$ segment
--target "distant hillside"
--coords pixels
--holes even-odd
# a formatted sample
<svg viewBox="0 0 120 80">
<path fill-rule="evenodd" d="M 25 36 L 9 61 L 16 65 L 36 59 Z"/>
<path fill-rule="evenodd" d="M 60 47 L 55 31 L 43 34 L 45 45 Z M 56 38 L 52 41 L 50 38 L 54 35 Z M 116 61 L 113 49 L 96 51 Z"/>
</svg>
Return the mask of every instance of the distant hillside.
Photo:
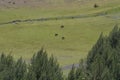
<svg viewBox="0 0 120 80">
<path fill-rule="evenodd" d="M 39 6 L 50 6 L 48 5 L 52 6 L 57 5 L 63 5 L 70 4 L 79 5 L 89 4 L 93 3 L 91 4 L 96 3 L 112 3 L 117 2 L 118 4 L 118 1 L 119 1 L 120 4 L 120 1 L 119 0 L 5 0 L 0 0 L 0 7 L 4 7 L 8 8 L 13 7 L 17 7 L 30 6 L 34 6 L 32 7 Z"/>
</svg>

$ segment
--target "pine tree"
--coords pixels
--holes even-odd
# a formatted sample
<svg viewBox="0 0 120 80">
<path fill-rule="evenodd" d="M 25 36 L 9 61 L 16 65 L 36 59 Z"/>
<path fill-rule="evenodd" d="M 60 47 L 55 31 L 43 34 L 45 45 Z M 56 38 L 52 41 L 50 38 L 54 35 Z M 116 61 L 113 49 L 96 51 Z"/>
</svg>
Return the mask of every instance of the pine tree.
<svg viewBox="0 0 120 80">
<path fill-rule="evenodd" d="M 67 80 L 76 80 L 75 72 L 75 68 L 73 64 L 71 71 L 69 72 Z"/>
<path fill-rule="evenodd" d="M 63 80 L 63 75 L 62 77 L 63 74 L 59 65 L 57 61 L 58 60 L 54 58 L 53 55 L 49 58 L 49 71 L 48 69 L 49 73 L 49 77 L 50 79 L 48 80 Z"/>
<path fill-rule="evenodd" d="M 113 78 L 113 74 L 110 72 L 109 68 L 106 67 L 103 72 L 101 76 L 101 79 L 104 80 L 116 80 Z"/>
<path fill-rule="evenodd" d="M 0 79 L 3 80 L 14 80 L 14 61 L 12 56 L 11 55 L 5 56 L 7 55 L 2 54 L 0 58 Z"/>
<path fill-rule="evenodd" d="M 45 53 L 42 48 L 37 54 L 33 56 L 31 63 L 31 68 L 32 68 L 36 78 L 36 80 L 40 80 L 44 77 L 43 74 L 43 73 L 47 73 L 46 72 L 48 65 L 47 66 L 48 62 L 46 51 Z"/>
<path fill-rule="evenodd" d="M 34 72 L 32 67 L 29 65 L 28 67 L 27 76 L 26 80 L 37 80 L 36 77 L 35 72 Z"/>
<path fill-rule="evenodd" d="M 27 74 L 26 70 L 27 72 L 26 64 L 22 59 L 21 57 L 20 60 L 19 58 L 15 65 L 15 80 L 26 80 L 26 72 Z"/>
<path fill-rule="evenodd" d="M 87 80 L 88 75 L 86 73 L 86 66 L 84 61 L 82 59 L 79 64 L 79 68 L 76 69 L 75 74 L 75 80 Z"/>
<path fill-rule="evenodd" d="M 30 77 L 30 75 L 34 77 L 31 77 L 36 79 L 34 80 L 63 80 L 62 73 L 60 68 L 56 60 L 56 59 L 53 58 L 53 56 L 49 58 L 48 57 L 46 52 L 42 49 L 35 55 L 34 55 L 31 61 L 30 67 L 28 71 L 28 77 Z M 30 78 L 27 80 L 32 80 Z"/>
<path fill-rule="evenodd" d="M 116 48 L 119 44 L 120 46 L 120 40 L 119 42 L 120 38 L 120 31 L 117 24 L 116 26 L 115 24 L 115 26 L 111 32 L 110 33 L 108 38 L 110 43 L 113 49 L 114 48 Z"/>
<path fill-rule="evenodd" d="M 94 62 L 95 57 L 98 53 L 101 54 L 102 54 L 100 48 L 102 48 L 103 44 L 104 44 L 105 40 L 103 36 L 103 34 L 101 34 L 97 42 L 93 47 L 91 51 L 88 53 L 87 60 L 87 64 L 89 67 L 91 63 Z"/>
<path fill-rule="evenodd" d="M 116 25 L 109 35 L 108 39 L 109 37 L 109 41 L 111 45 L 113 51 L 113 55 L 112 53 L 109 59 L 110 61 L 111 59 L 111 65 L 110 70 L 113 75 L 114 73 L 113 77 L 117 80 L 120 80 L 120 28 L 119 30 L 118 25 Z"/>
<path fill-rule="evenodd" d="M 95 45 L 89 53 L 87 59 L 87 69 L 89 73 L 90 76 L 91 74 L 91 76 L 90 80 L 105 80 L 109 79 L 114 80 L 118 80 L 120 79 L 119 75 L 120 77 L 120 67 L 119 69 L 120 65 L 119 66 L 120 62 L 120 52 L 119 54 L 120 50 L 120 29 L 116 26 L 115 26 L 111 33 L 110 33 L 108 37 L 103 37 L 102 34 Z"/>
</svg>

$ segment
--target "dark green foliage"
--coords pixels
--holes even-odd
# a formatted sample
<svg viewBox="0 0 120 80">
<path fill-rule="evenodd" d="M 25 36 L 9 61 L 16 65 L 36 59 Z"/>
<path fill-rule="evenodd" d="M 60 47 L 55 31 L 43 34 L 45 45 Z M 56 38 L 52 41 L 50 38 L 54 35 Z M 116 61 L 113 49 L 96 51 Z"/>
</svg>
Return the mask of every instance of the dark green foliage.
<svg viewBox="0 0 120 80">
<path fill-rule="evenodd" d="M 120 80 L 120 64 L 119 66 L 120 62 L 120 30 L 117 26 L 117 24 L 109 35 L 108 37 L 104 37 L 101 35 L 97 42 L 90 52 L 89 53 L 88 57 L 87 58 L 87 70 L 88 70 L 90 75 L 92 75 L 90 79 L 91 80 Z"/>
<path fill-rule="evenodd" d="M 79 66 L 80 67 L 76 69 L 73 64 L 71 71 L 69 72 L 67 80 L 87 80 L 88 75 L 87 77 L 86 65 L 84 61 L 82 60 L 81 59 Z"/>
<path fill-rule="evenodd" d="M 63 76 L 63 74 L 60 67 L 59 66 L 58 61 L 57 63 L 57 59 L 55 59 L 52 55 L 49 59 L 48 65 L 49 63 L 49 70 L 48 68 L 49 74 L 49 76 L 47 76 L 51 79 L 48 80 L 63 80 L 62 74 Z"/>
<path fill-rule="evenodd" d="M 14 80 L 14 64 L 13 57 L 11 55 L 5 56 L 7 55 L 2 54 L 0 58 L 0 80 Z"/>
<path fill-rule="evenodd" d="M 86 70 L 86 66 L 85 61 L 81 60 L 79 66 L 80 67 L 76 69 L 75 75 L 75 79 L 78 80 L 86 80 L 87 78 L 86 72 L 87 74 Z"/>
<path fill-rule="evenodd" d="M 116 25 L 112 31 L 111 32 L 108 38 L 109 38 L 110 43 L 112 48 L 117 48 L 115 47 L 120 46 L 120 30 L 117 25 Z"/>
<path fill-rule="evenodd" d="M 25 80 L 26 78 L 27 71 L 26 64 L 22 59 L 21 57 L 20 60 L 19 58 L 15 65 L 15 80 Z"/>
<path fill-rule="evenodd" d="M 89 53 L 87 59 L 87 64 L 88 66 L 91 65 L 92 62 L 94 62 L 94 58 L 95 59 L 97 55 L 95 54 L 102 54 L 103 52 L 102 53 L 103 45 L 105 42 L 105 38 L 104 40 L 103 34 L 101 34 L 97 42 L 93 47 L 91 51 Z"/>
<path fill-rule="evenodd" d="M 99 39 L 97 44 L 93 47 L 96 47 L 96 51 L 94 51 L 95 48 L 92 49 L 91 53 L 88 54 L 92 55 L 93 57 L 93 58 L 89 58 L 91 57 L 89 55 L 87 61 L 88 65 L 88 71 L 89 69 L 92 75 L 93 75 L 92 78 L 94 80 L 94 79 L 101 80 L 106 80 L 110 78 L 112 80 L 120 80 L 120 67 L 119 69 L 120 65 L 119 66 L 120 62 L 120 54 L 119 56 L 120 52 L 119 54 L 120 46 L 119 48 L 120 44 L 120 31 L 118 27 L 116 25 L 110 34 L 109 37 L 103 38 L 104 37 L 100 37 L 100 39 Z M 98 45 L 98 43 L 102 44 L 97 47 L 95 46 Z M 95 66 L 96 68 L 92 70 L 92 66 L 93 67 Z M 93 56 L 93 55 L 94 52 L 95 54 L 95 56 Z M 91 59 L 93 62 L 90 62 Z M 95 71 L 97 72 L 94 72 Z M 95 73 L 92 73 L 93 72 Z"/>
<path fill-rule="evenodd" d="M 71 70 L 69 74 L 68 75 L 68 80 L 76 80 L 76 79 L 75 76 L 76 78 L 75 73 L 75 69 L 74 65 L 73 65 Z"/>
<path fill-rule="evenodd" d="M 80 63 L 80 67 L 75 71 L 76 75 L 76 79 L 73 80 L 84 80 L 82 79 L 87 80 L 120 80 L 120 30 L 117 25 L 116 25 L 109 35 L 107 38 L 107 36 L 103 36 L 103 34 L 101 34 L 98 40 L 91 50 L 88 54 L 86 64 L 86 66 L 84 66 L 84 65 Z M 70 80 L 69 78 L 68 76 L 68 80 Z M 71 73 L 70 71 L 69 75 Z"/>
<path fill-rule="evenodd" d="M 44 77 L 48 75 L 46 74 L 48 70 L 47 66 L 48 68 L 48 61 L 47 54 L 42 50 L 44 49 L 40 50 L 36 55 L 34 55 L 31 61 L 31 66 L 30 66 L 33 71 L 34 75 L 35 73 L 36 80 L 40 80 L 44 78 Z"/>
<path fill-rule="evenodd" d="M 109 35 L 107 38 L 107 36 L 103 36 L 103 34 L 101 34 L 98 40 L 91 50 L 88 54 L 86 61 L 81 60 L 80 65 L 79 63 L 79 68 L 76 69 L 73 64 L 71 71 L 68 75 L 68 76 L 67 80 L 120 80 L 120 30 L 116 25 Z M 25 65 L 27 64 L 21 58 L 16 61 L 14 61 L 13 57 L 10 55 L 7 56 L 3 54 L 1 54 L 0 59 L 0 80 L 64 80 L 63 75 L 63 74 L 56 59 L 52 56 L 49 59 L 47 54 L 42 48 L 39 52 L 32 57 L 31 62 L 29 65 Z"/>
<path fill-rule="evenodd" d="M 62 73 L 58 63 L 57 64 L 56 58 L 55 60 L 53 56 L 52 55 L 49 59 L 45 51 L 44 52 L 42 48 L 36 55 L 34 55 L 31 61 L 30 67 L 30 71 L 28 72 L 29 76 L 28 74 L 29 77 L 34 76 L 31 78 L 34 78 L 36 80 L 63 80 Z M 32 80 L 30 77 L 28 80 Z"/>
<path fill-rule="evenodd" d="M 0 80 L 25 80 L 26 70 L 26 66 L 25 62 L 22 61 L 22 58 L 21 58 L 16 62 L 14 61 L 12 56 L 10 55 L 7 56 L 3 54 L 1 54 L 0 61 Z"/>
<path fill-rule="evenodd" d="M 29 64 L 28 70 L 29 70 L 27 74 L 27 79 L 25 80 L 36 80 L 36 77 L 34 71 L 33 73 L 33 69 Z"/>
<path fill-rule="evenodd" d="M 56 59 L 55 59 L 52 55 L 49 59 L 45 51 L 44 52 L 42 48 L 36 55 L 35 54 L 31 60 L 31 64 L 30 64 L 27 66 L 25 62 L 21 59 L 23 58 L 18 59 L 16 63 L 13 58 L 13 57 L 9 55 L 7 56 L 3 54 L 0 57 L 0 80 L 63 80 L 63 75 L 60 67 L 59 66 L 59 65 Z"/>
<path fill-rule="evenodd" d="M 106 41 L 109 41 L 105 38 L 101 36 L 103 35 L 101 35 L 97 43 L 90 52 L 87 58 L 87 69 L 90 73 L 88 74 L 91 75 L 91 79 L 93 80 L 97 79 L 95 80 L 102 80 L 102 73 L 103 73 L 105 68 L 111 66 L 111 62 L 110 64 L 108 59 L 109 55 L 111 55 L 112 54 L 111 49 L 111 45 L 110 47 L 109 42 Z M 89 56 L 90 55 L 92 56 Z"/>
</svg>

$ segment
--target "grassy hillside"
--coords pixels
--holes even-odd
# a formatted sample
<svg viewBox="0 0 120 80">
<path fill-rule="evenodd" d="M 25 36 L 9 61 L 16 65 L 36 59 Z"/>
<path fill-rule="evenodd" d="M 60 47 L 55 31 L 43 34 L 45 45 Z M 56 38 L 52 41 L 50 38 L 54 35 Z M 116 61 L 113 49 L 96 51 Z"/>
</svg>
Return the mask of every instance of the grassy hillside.
<svg viewBox="0 0 120 80">
<path fill-rule="evenodd" d="M 106 32 L 110 31 L 116 22 L 111 19 L 109 19 L 102 17 L 94 17 L 91 21 L 91 18 L 83 19 L 69 20 L 52 21 L 44 22 L 27 23 L 19 24 L 5 25 L 0 27 L 0 37 L 1 35 L 0 42 L 1 47 L 0 45 L 1 52 L 10 53 L 10 52 L 17 58 L 21 56 L 28 60 L 32 55 L 33 53 L 37 51 L 42 47 L 44 47 L 47 51 L 47 52 L 52 54 L 57 57 L 61 64 L 63 65 L 70 64 L 74 62 L 75 63 L 81 58 L 85 58 L 87 53 L 95 42 L 101 32 L 108 33 Z M 61 29 L 60 26 L 63 25 L 66 27 L 63 29 Z M 56 37 L 55 38 L 55 33 L 56 33 L 60 34 Z M 65 40 L 62 40 L 61 37 L 65 36 Z M 109 22 L 104 22 L 107 21 Z M 99 23 L 100 22 L 102 23 Z"/>
<path fill-rule="evenodd" d="M 42 22 L 33 22 L 21 23 L 4 25 L 0 25 L 0 52 L 3 52 L 8 54 L 10 53 L 16 57 L 14 58 L 17 58 L 21 56 L 27 61 L 29 61 L 30 57 L 42 47 L 44 47 L 47 51 L 49 55 L 53 54 L 58 60 L 62 66 L 74 63 L 77 63 L 81 58 L 85 58 L 88 52 L 91 48 L 91 47 L 96 41 L 101 32 L 103 32 L 106 34 L 113 28 L 116 23 L 120 24 L 120 7 L 119 5 L 120 1 L 118 0 L 90 0 L 80 0 L 78 4 L 77 0 L 73 3 L 66 2 L 70 0 L 62 1 L 58 2 L 58 0 L 50 0 L 51 4 L 47 2 L 44 2 L 44 4 L 49 4 L 44 6 L 42 1 L 38 6 L 35 1 L 31 1 L 32 6 L 29 5 L 29 7 L 27 6 L 19 7 L 18 8 L 17 3 L 13 6 L 14 5 L 9 5 L 5 3 L 10 8 L 3 6 L 0 9 L 0 23 L 8 22 L 14 20 L 34 19 L 48 17 L 59 17 L 64 16 L 85 15 L 89 15 L 91 16 L 90 17 L 75 19 L 53 20 Z M 99 13 L 102 14 L 102 13 L 106 13 L 106 15 L 102 16 L 92 16 L 90 15 L 97 14 Z M 96 8 L 93 7 L 95 3 L 99 5 L 99 6 L 100 7 Z M 60 25 L 64 25 L 64 28 L 61 29 Z M 33 7 L 35 3 L 38 7 Z M 65 37 L 64 41 L 60 38 Z M 59 34 L 56 37 L 55 34 Z M 21 5 L 20 2 L 19 5 Z"/>
<path fill-rule="evenodd" d="M 110 1 L 106 0 L 99 1 L 97 0 L 90 0 L 92 1 L 82 0 L 84 1 L 80 1 L 80 3 L 68 4 L 70 3 L 63 2 L 67 4 L 63 5 L 65 4 L 60 4 L 56 6 L 48 5 L 47 4 L 43 6 L 39 4 L 40 5 L 39 7 L 35 7 L 31 6 L 32 7 L 28 7 L 22 6 L 24 7 L 18 7 L 18 9 L 16 4 L 16 7 L 12 7 L 12 6 L 8 8 L 7 9 L 4 5 L 4 7 L 0 7 L 0 23 L 2 22 L 6 22 L 11 20 L 26 19 L 30 19 L 47 17 L 66 16 L 82 15 L 86 15 L 100 13 L 105 13 L 105 12 L 109 14 L 109 13 L 113 13 L 113 12 L 115 13 L 120 11 L 120 7 L 119 5 L 120 1 L 118 0 L 113 0 L 115 1 L 109 0 Z M 93 7 L 95 3 L 99 5 L 101 7 L 95 8 Z M 56 1 L 58 0 L 53 0 Z M 31 3 L 32 5 L 32 2 Z"/>
</svg>

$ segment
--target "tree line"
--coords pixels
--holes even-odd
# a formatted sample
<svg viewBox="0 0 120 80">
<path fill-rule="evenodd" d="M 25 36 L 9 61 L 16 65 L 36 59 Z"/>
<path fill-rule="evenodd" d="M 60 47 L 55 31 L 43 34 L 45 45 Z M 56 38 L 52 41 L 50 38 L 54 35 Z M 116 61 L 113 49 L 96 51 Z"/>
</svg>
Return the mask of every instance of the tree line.
<svg viewBox="0 0 120 80">
<path fill-rule="evenodd" d="M 110 33 L 109 36 L 104 36 L 102 33 L 96 43 L 89 52 L 86 60 L 82 60 L 81 59 L 80 64 L 79 68 L 75 69 L 73 64 L 73 67 L 68 75 L 68 80 L 120 80 L 120 27 L 119 29 L 117 25 L 116 25 Z"/>
<path fill-rule="evenodd" d="M 31 59 L 30 63 L 27 64 L 22 58 L 18 59 L 19 60 L 14 60 L 14 58 L 10 55 L 1 54 L 0 59 L 0 80 L 120 80 L 120 28 L 116 25 L 112 31 L 110 32 L 109 36 L 104 36 L 102 33 L 96 43 L 89 52 L 87 58 L 88 59 L 80 60 L 79 67 L 80 68 L 75 68 L 73 64 L 73 66 L 68 75 L 66 79 L 63 75 L 63 73 L 56 58 L 52 57 L 54 56 L 48 57 L 47 53 L 42 48 L 40 51 L 33 55 L 33 56 Z"/>
<path fill-rule="evenodd" d="M 7 57 L 5 54 L 1 54 L 0 59 L 0 80 L 63 80 L 62 72 L 56 59 L 55 59 L 52 55 L 49 59 L 47 54 L 42 48 L 37 54 L 33 55 L 33 56 L 31 60 L 30 64 L 26 64 L 24 60 L 21 58 L 16 61 L 15 61 L 11 55 L 7 55 Z"/>
</svg>

